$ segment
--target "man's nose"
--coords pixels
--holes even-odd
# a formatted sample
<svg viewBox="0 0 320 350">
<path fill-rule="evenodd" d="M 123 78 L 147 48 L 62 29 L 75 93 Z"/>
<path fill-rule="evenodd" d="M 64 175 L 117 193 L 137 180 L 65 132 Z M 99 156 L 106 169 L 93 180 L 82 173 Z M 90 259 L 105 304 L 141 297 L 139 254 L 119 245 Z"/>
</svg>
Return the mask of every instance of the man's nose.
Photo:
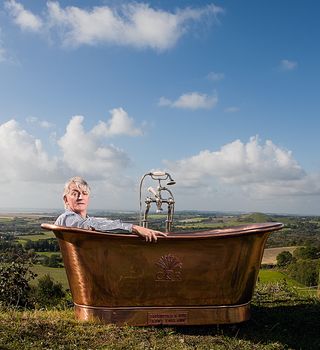
<svg viewBox="0 0 320 350">
<path fill-rule="evenodd" d="M 78 195 L 78 199 L 82 199 L 83 195 L 82 192 L 79 192 Z"/>
</svg>

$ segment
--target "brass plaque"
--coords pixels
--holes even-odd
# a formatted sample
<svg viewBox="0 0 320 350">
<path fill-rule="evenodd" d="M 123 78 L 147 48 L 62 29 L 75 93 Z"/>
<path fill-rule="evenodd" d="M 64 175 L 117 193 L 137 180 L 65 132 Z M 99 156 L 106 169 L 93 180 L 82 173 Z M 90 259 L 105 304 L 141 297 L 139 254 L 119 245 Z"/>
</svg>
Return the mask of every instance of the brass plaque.
<svg viewBox="0 0 320 350">
<path fill-rule="evenodd" d="M 188 320 L 188 312 L 170 312 L 162 313 L 164 312 L 159 312 L 153 313 L 155 312 L 149 312 L 148 315 L 148 325 L 180 325 L 187 324 Z"/>
</svg>

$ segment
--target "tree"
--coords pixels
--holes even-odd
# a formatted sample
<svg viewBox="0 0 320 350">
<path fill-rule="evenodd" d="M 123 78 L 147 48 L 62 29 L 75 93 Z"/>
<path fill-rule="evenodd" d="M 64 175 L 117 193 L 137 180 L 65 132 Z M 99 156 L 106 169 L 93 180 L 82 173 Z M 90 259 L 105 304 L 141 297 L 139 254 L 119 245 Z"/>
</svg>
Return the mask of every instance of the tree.
<svg viewBox="0 0 320 350">
<path fill-rule="evenodd" d="M 282 267 L 286 267 L 294 261 L 293 255 L 288 251 L 284 251 L 279 254 L 278 254 L 276 258 L 278 266 L 284 268 Z"/>
<path fill-rule="evenodd" d="M 289 275 L 296 280 L 301 283 L 307 286 L 315 286 L 318 284 L 319 270 L 319 260 L 297 260 L 297 261 L 289 265 L 288 270 Z"/>
<path fill-rule="evenodd" d="M 319 258 L 320 254 L 320 249 L 314 246 L 309 245 L 309 246 L 304 247 L 300 247 L 296 249 L 295 249 L 293 253 L 295 258 L 300 259 L 306 260 L 307 259 L 315 259 Z"/>
<path fill-rule="evenodd" d="M 48 257 L 49 256 L 43 256 L 41 257 L 41 261 L 42 265 L 55 268 L 63 266 L 62 265 L 62 259 L 60 255 L 58 254 L 52 254 Z"/>
</svg>

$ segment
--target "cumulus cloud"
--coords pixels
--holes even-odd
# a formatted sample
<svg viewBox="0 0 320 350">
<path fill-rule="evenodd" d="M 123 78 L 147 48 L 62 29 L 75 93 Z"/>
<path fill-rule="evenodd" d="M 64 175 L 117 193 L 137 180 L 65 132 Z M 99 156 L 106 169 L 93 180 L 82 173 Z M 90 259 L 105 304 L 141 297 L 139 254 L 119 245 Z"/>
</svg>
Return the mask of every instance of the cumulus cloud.
<svg viewBox="0 0 320 350">
<path fill-rule="evenodd" d="M 126 167 L 130 162 L 126 153 L 113 145 L 104 145 L 101 138 L 102 135 L 97 132 L 85 132 L 83 125 L 84 116 L 74 116 L 67 126 L 65 134 L 58 140 L 58 144 L 61 148 L 63 155 L 63 162 L 73 171 L 96 178 L 104 178 Z M 94 127 L 94 131 L 98 127 Z"/>
<path fill-rule="evenodd" d="M 270 189 L 269 193 L 271 194 L 274 188 L 279 188 L 279 184 L 284 183 L 301 183 L 306 180 L 306 174 L 293 157 L 290 151 L 282 149 L 269 140 L 262 145 L 257 137 L 253 137 L 246 143 L 237 140 L 225 145 L 219 151 L 213 151 L 205 150 L 194 156 L 174 162 L 166 162 L 167 167 L 174 173 L 179 184 L 187 187 L 208 186 L 217 182 L 223 185 L 229 185 L 241 187 L 245 192 L 249 192 L 253 188 L 262 188 L 263 186 Z"/>
<path fill-rule="evenodd" d="M 61 157 L 50 157 L 44 149 L 41 141 L 28 133 L 14 119 L 0 125 L 0 155 L 4 165 L 0 172 L 0 181 L 15 180 L 48 182 L 46 181 L 58 181 L 64 176 L 68 176 L 74 173 L 80 173 L 91 178 L 100 179 L 108 178 L 112 174 L 120 172 L 130 164 L 130 160 L 126 152 L 111 144 L 106 144 L 108 138 L 121 135 L 132 136 L 142 135 L 141 130 L 134 125 L 134 120 L 121 108 L 111 110 L 111 118 L 106 122 L 101 121 L 86 132 L 84 125 L 84 116 L 73 116 L 66 127 L 65 133 L 59 137 L 54 133 L 55 137 L 51 141 L 60 147 Z M 54 125 L 47 121 L 42 120 L 36 117 L 27 117 L 27 122 L 35 126 L 43 128 L 52 128 Z"/>
<path fill-rule="evenodd" d="M 43 148 L 42 142 L 26 132 L 15 120 L 9 120 L 9 121 L 0 125 L 0 155 L 3 165 L 0 171 L 0 181 L 20 180 L 27 181 L 36 181 L 40 179 L 45 179 L 49 180 L 52 178 L 52 174 L 57 171 L 57 158 L 50 158 Z"/>
<path fill-rule="evenodd" d="M 75 116 L 70 119 L 63 134 L 55 139 L 60 149 L 59 156 L 52 156 L 46 151 L 43 143 L 23 129 L 17 121 L 11 120 L 0 125 L 0 154 L 3 165 L 0 169 L 0 195 L 6 199 L 4 206 L 27 207 L 56 207 L 61 206 L 62 183 L 70 176 L 81 175 L 88 179 L 97 195 L 93 197 L 93 208 L 134 208 L 136 204 L 136 194 L 134 188 L 137 180 L 127 176 L 125 171 L 131 161 L 125 151 L 109 143 L 110 136 L 126 134 L 127 130 L 116 117 L 120 115 L 128 122 L 133 122 L 120 107 L 111 111 L 111 118 L 103 124 L 99 123 L 89 129 L 85 129 L 85 120 L 83 116 Z M 177 182 L 174 191 L 179 208 L 223 210 L 266 210 L 266 203 L 273 210 L 277 209 L 283 212 L 288 208 L 294 213 L 299 206 L 304 209 L 306 201 L 308 201 L 311 213 L 320 193 L 320 173 L 310 174 L 306 173 L 294 158 L 291 152 L 276 145 L 270 140 L 263 142 L 256 136 L 245 142 L 238 140 L 226 144 L 217 150 L 204 150 L 190 157 L 175 161 L 166 160 L 165 167 Z M 303 196 L 301 200 L 296 198 Z"/>
<path fill-rule="evenodd" d="M 290 71 L 294 70 L 298 67 L 298 63 L 294 61 L 286 60 L 288 59 L 285 59 L 281 60 L 280 64 L 280 68 L 285 71 Z"/>
<path fill-rule="evenodd" d="M 189 109 L 193 110 L 202 109 L 210 109 L 216 106 L 218 102 L 218 98 L 216 94 L 211 95 L 203 94 L 196 92 L 192 92 L 181 95 L 177 100 L 173 101 L 164 97 L 159 98 L 158 106 L 166 106 L 176 108 Z"/>
<path fill-rule="evenodd" d="M 114 136 L 123 135 L 134 136 L 138 136 L 142 135 L 142 129 L 135 127 L 133 118 L 129 117 L 127 112 L 121 108 L 117 108 L 110 111 L 111 115 L 111 119 L 106 123 L 101 121 L 92 129 L 91 133 L 97 136 Z"/>
<path fill-rule="evenodd" d="M 135 198 L 133 180 L 127 176 L 124 171 L 131 162 L 126 152 L 108 142 L 108 138 L 120 135 L 128 135 L 133 136 L 140 135 L 140 130 L 134 126 L 134 122 L 122 108 L 111 110 L 112 116 L 108 122 L 95 125 L 89 130 L 84 129 L 84 116 L 75 116 L 70 119 L 62 136 L 55 136 L 51 146 L 60 148 L 59 155 L 52 156 L 45 150 L 43 142 L 36 138 L 21 127 L 17 121 L 11 120 L 0 125 L 0 156 L 4 165 L 0 168 L 0 194 L 6 197 L 6 201 L 0 207 L 31 207 L 38 208 L 57 207 L 61 205 L 61 198 L 62 184 L 70 177 L 76 175 L 82 175 L 101 191 L 93 201 L 96 208 L 106 208 L 113 209 L 119 204 L 125 193 L 131 204 Z M 35 117 L 29 117 L 27 121 L 35 126 L 39 127 L 45 122 Z M 112 201 L 108 204 L 104 202 L 107 196 Z M 130 187 L 125 189 L 119 188 L 119 184 Z M 130 133 L 128 127 L 131 127 Z"/>
<path fill-rule="evenodd" d="M 9 0 L 5 2 L 5 6 L 6 8 L 14 19 L 15 24 L 16 24 L 23 30 L 37 32 L 42 28 L 43 24 L 41 18 L 30 11 L 26 10 L 22 4 L 14 0 Z"/>
<path fill-rule="evenodd" d="M 36 117 L 34 117 L 30 116 L 32 117 L 27 117 L 26 120 L 28 123 L 36 125 L 42 128 L 47 129 L 54 127 L 54 124 L 45 120 L 40 120 Z"/>
<path fill-rule="evenodd" d="M 266 182 L 254 183 L 250 184 L 244 188 L 254 192 L 258 198 L 278 197 L 296 197 L 307 196 L 312 197 L 320 195 L 320 174 L 314 173 L 316 174 L 306 174 L 300 178 L 296 179 L 280 179 L 271 183 Z"/>
<path fill-rule="evenodd" d="M 21 28 L 36 31 L 44 24 L 48 30 L 59 32 L 62 42 L 65 46 L 96 45 L 100 43 L 106 43 L 127 46 L 132 46 L 136 48 L 152 48 L 160 51 L 172 48 L 177 42 L 190 28 L 190 24 L 202 22 L 206 18 L 215 19 L 217 15 L 223 12 L 222 8 L 212 4 L 198 8 L 189 8 L 177 10 L 173 12 L 153 8 L 145 3 L 132 2 L 118 7 L 104 6 L 96 6 L 89 10 L 74 6 L 61 7 L 58 2 L 48 1 L 46 17 L 42 19 L 28 11 L 19 3 L 14 0 L 10 0 L 5 3 L 15 21 Z"/>
</svg>

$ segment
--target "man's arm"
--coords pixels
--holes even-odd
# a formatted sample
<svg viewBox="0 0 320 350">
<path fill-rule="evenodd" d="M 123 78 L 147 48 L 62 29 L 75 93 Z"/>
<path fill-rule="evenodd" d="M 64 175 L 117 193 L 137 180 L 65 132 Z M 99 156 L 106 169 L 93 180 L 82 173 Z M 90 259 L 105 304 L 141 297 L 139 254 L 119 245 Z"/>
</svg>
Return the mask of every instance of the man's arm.
<svg viewBox="0 0 320 350">
<path fill-rule="evenodd" d="M 147 228 L 141 227 L 143 226 L 132 225 L 132 232 L 143 238 L 148 242 L 148 241 L 150 242 L 154 241 L 155 243 L 157 240 L 157 236 L 167 236 L 167 234 L 159 231 L 154 230 Z"/>
</svg>

